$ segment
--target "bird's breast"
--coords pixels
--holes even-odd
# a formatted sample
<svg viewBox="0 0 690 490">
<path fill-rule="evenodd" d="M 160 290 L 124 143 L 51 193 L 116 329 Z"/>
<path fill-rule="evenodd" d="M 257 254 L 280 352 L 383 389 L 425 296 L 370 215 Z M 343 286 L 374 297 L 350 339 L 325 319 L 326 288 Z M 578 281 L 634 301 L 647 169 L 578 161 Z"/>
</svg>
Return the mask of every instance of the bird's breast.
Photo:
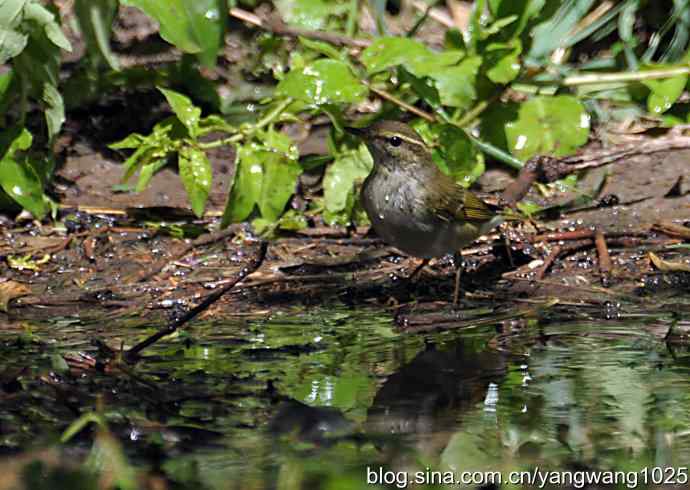
<svg viewBox="0 0 690 490">
<path fill-rule="evenodd" d="M 427 190 L 411 176 L 398 176 L 375 171 L 366 179 L 362 191 L 362 203 L 377 234 L 387 243 L 410 255 L 423 258 L 439 257 L 454 252 L 466 243 L 461 243 L 458 223 L 441 219 L 429 210 L 423 198 Z"/>
</svg>

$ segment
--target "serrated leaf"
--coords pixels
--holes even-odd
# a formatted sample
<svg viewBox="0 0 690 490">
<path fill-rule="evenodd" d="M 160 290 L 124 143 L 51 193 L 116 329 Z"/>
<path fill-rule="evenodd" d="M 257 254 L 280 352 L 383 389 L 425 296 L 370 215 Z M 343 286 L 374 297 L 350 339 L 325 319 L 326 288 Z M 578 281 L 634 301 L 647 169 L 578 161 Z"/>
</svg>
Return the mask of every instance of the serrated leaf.
<svg viewBox="0 0 690 490">
<path fill-rule="evenodd" d="M 162 92 L 178 119 L 187 129 L 191 137 L 195 138 L 197 134 L 201 113 L 201 109 L 193 105 L 193 104 L 189 98 L 179 93 L 172 90 L 158 87 L 158 91 Z"/>
<path fill-rule="evenodd" d="M 170 0 L 163 2 L 156 0 L 121 0 L 123 4 L 137 7 L 159 22 L 161 37 L 186 53 L 197 54 L 203 64 L 209 67 L 215 65 L 215 59 L 222 43 L 227 16 L 225 2 L 221 0 Z"/>
<path fill-rule="evenodd" d="M 320 59 L 300 69 L 293 69 L 281 80 L 276 89 L 276 97 L 290 97 L 314 105 L 356 103 L 364 100 L 368 92 L 367 88 L 353 74 L 348 64 L 339 60 L 327 59 Z"/>
<path fill-rule="evenodd" d="M 357 182 L 363 182 L 373 167 L 373 162 L 369 153 L 364 144 L 360 144 L 357 149 L 346 151 L 336 155 L 334 162 L 326 169 L 323 181 L 325 207 L 331 213 L 338 213 L 347 209 L 351 199 L 351 195 Z"/>
<path fill-rule="evenodd" d="M 204 151 L 190 146 L 185 146 L 178 152 L 178 163 L 180 176 L 193 210 L 195 214 L 200 218 L 203 214 L 206 202 L 210 192 L 212 181 L 212 171 L 210 163 Z"/>
<path fill-rule="evenodd" d="M 587 142 L 590 125 L 590 118 L 579 101 L 575 97 L 566 95 L 557 96 L 537 96 L 519 105 L 517 120 L 506 123 L 505 128 L 506 139 L 509 151 L 519 158 L 525 160 L 537 154 L 551 154 L 557 156 L 563 156 L 571 153 L 580 146 Z"/>
<path fill-rule="evenodd" d="M 682 94 L 688 81 L 688 75 L 682 75 L 670 78 L 654 80 L 646 80 L 642 82 L 650 91 L 647 101 L 647 110 L 653 114 L 659 115 L 669 110 Z"/>
</svg>

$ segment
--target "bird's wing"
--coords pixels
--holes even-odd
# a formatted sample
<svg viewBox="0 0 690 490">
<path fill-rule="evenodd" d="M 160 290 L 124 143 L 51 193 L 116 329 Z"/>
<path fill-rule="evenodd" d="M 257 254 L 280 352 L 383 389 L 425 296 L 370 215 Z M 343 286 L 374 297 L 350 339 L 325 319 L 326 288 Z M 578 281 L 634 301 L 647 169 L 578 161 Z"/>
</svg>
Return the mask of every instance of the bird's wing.
<svg viewBox="0 0 690 490">
<path fill-rule="evenodd" d="M 437 210 L 437 215 L 442 219 L 450 221 L 459 220 L 479 225 L 490 220 L 495 217 L 496 213 L 485 203 L 474 194 L 457 184 L 452 178 L 445 176 L 446 178 L 441 179 L 439 189 L 441 192 L 437 199 L 436 206 L 431 205 L 430 207 Z"/>
</svg>

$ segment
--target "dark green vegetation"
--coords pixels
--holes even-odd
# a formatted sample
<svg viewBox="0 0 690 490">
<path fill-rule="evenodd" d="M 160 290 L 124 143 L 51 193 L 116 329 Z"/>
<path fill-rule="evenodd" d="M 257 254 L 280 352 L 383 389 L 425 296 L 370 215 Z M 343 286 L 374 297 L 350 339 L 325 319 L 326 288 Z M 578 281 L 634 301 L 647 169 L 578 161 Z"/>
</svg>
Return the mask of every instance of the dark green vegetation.
<svg viewBox="0 0 690 490">
<path fill-rule="evenodd" d="M 355 197 L 357 186 L 372 166 L 365 149 L 340 131 L 345 119 L 402 116 L 401 106 L 414 106 L 426 112 L 412 122 L 435 149 L 435 158 L 442 169 L 467 186 L 484 172 L 487 157 L 516 167 L 535 154 L 569 155 L 588 140 L 592 124 L 605 124 L 646 114 L 665 126 L 687 121 L 687 103 L 677 103 L 688 82 L 687 50 L 690 37 L 690 20 L 686 2 L 559 0 L 479 0 L 470 5 L 458 1 L 457 28 L 438 24 L 431 9 L 378 1 L 362 6 L 359 1 L 296 0 L 275 2 L 276 10 L 285 23 L 256 18 L 239 9 L 231 18 L 225 0 L 127 1 L 119 3 L 139 8 L 160 23 L 160 36 L 184 53 L 179 62 L 151 70 L 121 67 L 111 44 L 111 26 L 118 7 L 117 0 L 75 1 L 71 27 L 85 44 L 85 55 L 68 67 L 61 65 L 61 52 L 70 51 L 73 45 L 62 33 L 55 9 L 35 0 L 5 0 L 0 7 L 0 66 L 0 140 L 2 201 L 7 207 L 13 201 L 40 218 L 56 207 L 48 192 L 55 163 L 51 150 L 68 112 L 113 92 L 160 88 L 175 116 L 159 121 L 148 134 L 132 134 L 110 148 L 134 150 L 125 161 L 124 180 L 138 173 L 137 191 L 145 188 L 153 175 L 167 165 L 176 164 L 193 211 L 203 214 L 213 178 L 207 150 L 226 145 L 236 146 L 236 171 L 224 214 L 224 223 L 254 218 L 257 230 L 305 227 L 309 216 L 322 215 L 327 224 L 364 220 Z M 254 96 L 241 95 L 242 85 L 223 91 L 203 75 L 212 72 L 224 46 L 224 34 L 242 31 L 253 44 L 239 76 L 257 82 Z M 326 115 L 334 126 L 328 138 L 328 155 L 301 159 L 292 138 L 279 130 L 283 123 L 316 119 Z M 326 164 L 322 196 L 313 197 L 304 210 L 284 213 L 299 174 Z M 237 17 L 252 21 L 249 37 Z M 382 106 L 365 103 L 383 96 Z M 325 40 L 313 30 L 330 33 Z"/>
</svg>

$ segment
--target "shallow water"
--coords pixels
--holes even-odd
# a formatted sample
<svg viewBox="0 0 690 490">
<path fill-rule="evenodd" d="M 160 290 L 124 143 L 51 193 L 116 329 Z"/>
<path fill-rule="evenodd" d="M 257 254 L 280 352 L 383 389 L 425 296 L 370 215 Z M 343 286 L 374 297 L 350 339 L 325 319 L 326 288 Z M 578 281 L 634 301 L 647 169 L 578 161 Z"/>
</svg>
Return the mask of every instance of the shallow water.
<svg viewBox="0 0 690 490">
<path fill-rule="evenodd" d="M 496 326 L 421 335 L 396 333 L 388 312 L 332 308 L 286 311 L 265 320 L 196 322 L 190 329 L 152 348 L 132 372 L 108 375 L 91 371 L 77 376 L 61 371 L 57 353 L 94 350 L 83 338 L 98 330 L 105 337 L 143 335 L 143 331 L 68 321 L 23 326 L 23 332 L 2 335 L 0 369 L 7 381 L 19 370 L 20 387 L 4 391 L 0 413 L 0 443 L 8 459 L 50 447 L 86 475 L 82 462 L 94 461 L 94 431 L 83 430 L 64 445 L 55 441 L 80 414 L 98 408 L 109 430 L 120 442 L 129 465 L 163 479 L 172 488 L 325 488 L 372 488 L 383 480 L 397 489 L 417 478 L 425 483 L 451 478 L 471 484 L 506 482 L 513 472 L 536 472 L 556 487 L 562 483 L 554 478 L 578 478 L 618 470 L 619 486 L 649 483 L 687 481 L 687 470 L 682 469 L 690 459 L 690 356 L 670 349 L 646 328 L 653 319 L 635 321 L 530 323 L 527 328 L 495 346 Z M 55 475 L 43 470 L 45 484 Z"/>
</svg>

